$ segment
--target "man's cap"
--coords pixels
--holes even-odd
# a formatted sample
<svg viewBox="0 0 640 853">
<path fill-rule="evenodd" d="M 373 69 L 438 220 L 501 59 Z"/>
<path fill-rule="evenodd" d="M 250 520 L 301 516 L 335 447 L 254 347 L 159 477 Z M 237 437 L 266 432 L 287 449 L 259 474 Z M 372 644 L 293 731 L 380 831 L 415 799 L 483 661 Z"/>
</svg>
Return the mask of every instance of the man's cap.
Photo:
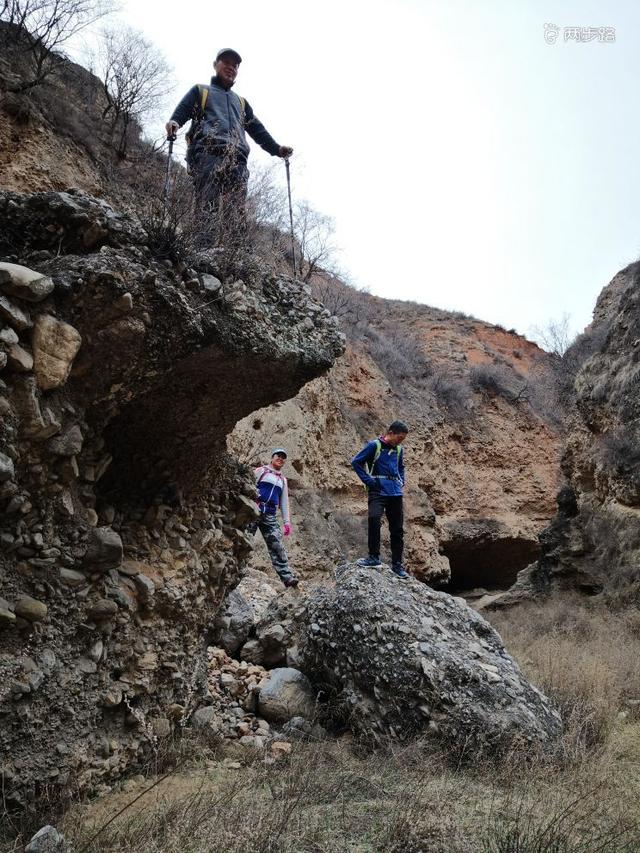
<svg viewBox="0 0 640 853">
<path fill-rule="evenodd" d="M 231 54 L 236 60 L 239 65 L 242 61 L 242 58 L 238 52 L 231 48 L 224 48 L 219 50 L 216 56 L 216 63 L 223 56 L 227 54 Z"/>
<path fill-rule="evenodd" d="M 285 457 L 283 458 L 287 458 L 287 453 L 284 449 L 280 448 L 275 448 L 277 449 L 274 449 L 271 455 L 272 457 L 276 455 L 279 455 Z"/>
</svg>

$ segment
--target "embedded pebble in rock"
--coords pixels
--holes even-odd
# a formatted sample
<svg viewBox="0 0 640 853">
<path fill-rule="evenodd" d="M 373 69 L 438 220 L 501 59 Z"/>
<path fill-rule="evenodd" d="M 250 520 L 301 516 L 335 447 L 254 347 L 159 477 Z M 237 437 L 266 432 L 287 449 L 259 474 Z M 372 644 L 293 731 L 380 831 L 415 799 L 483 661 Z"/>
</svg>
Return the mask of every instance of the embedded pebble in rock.
<svg viewBox="0 0 640 853">
<path fill-rule="evenodd" d="M 91 620 L 98 622 L 109 620 L 113 618 L 118 613 L 118 606 L 115 601 L 108 599 L 101 599 L 91 606 L 86 616 Z"/>
<path fill-rule="evenodd" d="M 2 483 L 12 479 L 15 472 L 13 460 L 5 454 L 0 452 L 0 483 Z"/>
<path fill-rule="evenodd" d="M 216 709 L 211 706 L 206 706 L 196 710 L 191 717 L 191 722 L 193 727 L 199 729 L 211 728 L 216 716 Z"/>
<path fill-rule="evenodd" d="M 11 326 L 18 331 L 23 331 L 32 327 L 33 323 L 28 313 L 20 308 L 5 296 L 0 293 L 0 317 Z"/>
<path fill-rule="evenodd" d="M 39 315 L 36 321 L 33 338 L 34 358 L 34 370 L 38 387 L 44 390 L 56 388 L 66 382 L 74 360 L 80 348 L 82 340 L 80 335 L 74 327 L 49 315 Z"/>
<path fill-rule="evenodd" d="M 83 563 L 87 570 L 104 573 L 120 565 L 123 557 L 123 547 L 121 538 L 118 533 L 108 526 L 92 529 L 89 539 L 89 545 L 84 558 Z"/>
<path fill-rule="evenodd" d="M 16 615 L 30 622 L 41 622 L 45 620 L 47 616 L 48 610 L 47 606 L 42 602 L 27 596 L 22 596 L 15 602 L 15 611 Z"/>
<path fill-rule="evenodd" d="M 219 292 L 222 287 L 222 282 L 214 276 L 203 272 L 200 277 L 201 282 L 205 290 L 209 294 L 214 295 Z"/>
<path fill-rule="evenodd" d="M 15 296 L 27 301 L 36 303 L 45 299 L 55 289 L 52 279 L 21 265 L 4 262 L 0 262 L 0 273 L 6 273 L 6 278 L 0 279 L 0 289 L 11 295 Z"/>
<path fill-rule="evenodd" d="M 53 453 L 60 456 L 73 456 L 79 454 L 82 448 L 83 442 L 83 437 L 79 426 L 74 424 L 56 436 L 49 440 L 47 447 Z"/>
<path fill-rule="evenodd" d="M 13 370 L 21 372 L 30 372 L 33 368 L 34 363 L 32 355 L 20 345 L 18 343 L 10 345 L 7 352 L 8 364 Z"/>
<path fill-rule="evenodd" d="M 11 611 L 5 608 L 0 606 L 0 625 L 11 626 L 15 624 L 16 620 L 15 614 Z"/>
</svg>

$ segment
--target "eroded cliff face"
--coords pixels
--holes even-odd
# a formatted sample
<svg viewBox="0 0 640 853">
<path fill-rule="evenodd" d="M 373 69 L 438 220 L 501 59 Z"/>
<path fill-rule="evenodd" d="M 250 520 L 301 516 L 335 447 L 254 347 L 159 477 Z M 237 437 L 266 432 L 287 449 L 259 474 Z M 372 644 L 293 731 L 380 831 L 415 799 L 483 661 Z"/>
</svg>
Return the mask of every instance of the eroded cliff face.
<svg viewBox="0 0 640 853">
<path fill-rule="evenodd" d="M 247 463 L 267 462 L 272 446 L 287 448 L 294 532 L 288 545 L 294 567 L 303 575 L 330 572 L 338 561 L 352 559 L 366 552 L 366 496 L 349 463 L 364 442 L 381 433 L 397 416 L 407 421 L 412 429 L 404 447 L 408 479 L 405 504 L 406 558 L 412 572 L 431 583 L 448 583 L 453 591 L 481 587 L 508 589 L 520 571 L 539 555 L 538 535 L 555 512 L 555 496 L 560 484 L 560 435 L 549 414 L 538 413 L 529 401 L 533 391 L 546 380 L 547 356 L 535 345 L 519 336 L 476 320 L 422 306 L 367 297 L 388 322 L 390 317 L 404 336 L 416 341 L 417 376 L 429 373 L 429 381 L 391 382 L 382 361 L 374 359 L 362 336 L 352 335 L 347 351 L 327 375 L 306 385 L 294 399 L 259 411 L 239 422 L 229 438 L 229 450 Z M 468 376 L 480 369 L 508 370 L 514 392 L 471 391 Z M 467 394 L 464 411 L 453 416 L 442 401 L 445 393 Z M 251 565 L 268 566 L 268 557 L 259 544 Z"/>
<path fill-rule="evenodd" d="M 0 193 L 0 255 L 15 266 L 0 264 L 0 737 L 5 802 L 22 804 L 50 786 L 55 790 L 98 788 L 141 759 L 152 745 L 188 720 L 205 679 L 205 633 L 223 597 L 238 580 L 251 545 L 243 529 L 255 513 L 252 478 L 226 453 L 225 438 L 238 420 L 262 406 L 294 396 L 305 383 L 327 370 L 343 349 L 343 339 L 329 313 L 312 301 L 302 285 L 262 272 L 249 256 L 238 262 L 237 280 L 221 283 L 216 277 L 216 253 L 203 253 L 189 270 L 153 260 L 140 230 L 100 202 L 79 192 L 30 194 Z"/>
<path fill-rule="evenodd" d="M 640 293 L 639 283 L 640 264 L 634 263 L 618 273 L 600 295 L 588 333 L 597 343 L 596 352 L 584 363 L 575 380 L 576 413 L 570 428 L 562 465 L 569 484 L 561 493 L 558 513 L 542 538 L 542 553 L 538 564 L 524 581 L 534 592 L 556 587 L 579 589 L 588 593 L 625 588 L 636 582 L 640 553 Z"/>
</svg>

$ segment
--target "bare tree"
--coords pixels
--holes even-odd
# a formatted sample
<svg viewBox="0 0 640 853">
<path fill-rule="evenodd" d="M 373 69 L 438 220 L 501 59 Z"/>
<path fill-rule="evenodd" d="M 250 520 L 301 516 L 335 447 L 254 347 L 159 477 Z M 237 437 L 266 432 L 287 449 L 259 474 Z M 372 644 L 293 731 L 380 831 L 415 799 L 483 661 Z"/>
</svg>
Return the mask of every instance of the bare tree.
<svg viewBox="0 0 640 853">
<path fill-rule="evenodd" d="M 558 319 L 550 319 L 544 327 L 536 326 L 532 327 L 530 333 L 535 341 L 545 350 L 555 356 L 562 358 L 572 344 L 575 338 L 570 325 L 570 315 L 565 313 Z"/>
<path fill-rule="evenodd" d="M 130 128 L 134 121 L 141 123 L 144 118 L 161 108 L 165 96 L 171 89 L 171 69 L 161 52 L 143 37 L 141 33 L 130 27 L 121 25 L 103 31 L 97 62 L 98 71 L 103 83 L 106 100 L 103 117 L 110 119 L 117 152 L 122 158 L 126 156 Z"/>
<path fill-rule="evenodd" d="M 306 200 L 296 203 L 294 217 L 294 233 L 299 245 L 301 257 L 300 266 L 300 273 L 304 282 L 309 282 L 314 274 L 321 268 L 331 273 L 337 248 L 333 241 L 334 229 L 334 224 L 332 219 L 311 207 Z"/>
<path fill-rule="evenodd" d="M 3 30 L 3 38 L 19 49 L 26 56 L 28 64 L 26 79 L 8 87 L 9 91 L 22 92 L 32 89 L 44 82 L 66 59 L 62 50 L 72 37 L 110 12 L 106 0 L 3 0 L 0 20 L 6 24 Z"/>
</svg>

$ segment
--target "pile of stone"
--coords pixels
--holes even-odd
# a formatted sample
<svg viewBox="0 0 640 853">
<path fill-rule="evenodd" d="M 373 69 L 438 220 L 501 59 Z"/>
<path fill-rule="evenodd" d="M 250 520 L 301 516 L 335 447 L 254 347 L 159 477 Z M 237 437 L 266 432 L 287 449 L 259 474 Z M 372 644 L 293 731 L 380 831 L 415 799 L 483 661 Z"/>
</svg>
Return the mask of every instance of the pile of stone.
<svg viewBox="0 0 640 853">
<path fill-rule="evenodd" d="M 316 697 L 310 682 L 301 672 L 292 668 L 277 668 L 270 671 L 260 666 L 233 659 L 221 648 L 213 647 L 208 650 L 208 705 L 201 707 L 193 714 L 192 725 L 214 735 L 227 745 L 232 742 L 243 748 L 268 751 L 277 757 L 290 751 L 289 740 L 309 736 L 319 740 L 326 735 L 324 729 L 315 723 Z"/>
</svg>

